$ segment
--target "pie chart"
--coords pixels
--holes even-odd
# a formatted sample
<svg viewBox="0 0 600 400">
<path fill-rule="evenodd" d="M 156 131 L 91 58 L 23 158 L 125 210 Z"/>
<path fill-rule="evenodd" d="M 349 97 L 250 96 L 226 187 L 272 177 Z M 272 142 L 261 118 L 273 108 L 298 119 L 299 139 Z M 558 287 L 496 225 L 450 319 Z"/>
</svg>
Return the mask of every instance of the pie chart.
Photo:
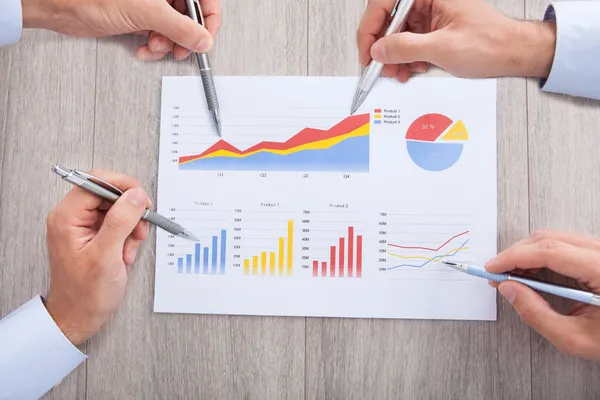
<svg viewBox="0 0 600 400">
<path fill-rule="evenodd" d="M 455 121 L 444 115 L 435 113 L 431 113 L 418 117 L 409 127 L 406 134 L 406 141 L 408 153 L 414 163 L 425 170 L 434 172 L 446 170 L 454 165 L 460 158 L 465 144 L 468 140 L 468 133 L 464 124 L 462 121 Z"/>
</svg>

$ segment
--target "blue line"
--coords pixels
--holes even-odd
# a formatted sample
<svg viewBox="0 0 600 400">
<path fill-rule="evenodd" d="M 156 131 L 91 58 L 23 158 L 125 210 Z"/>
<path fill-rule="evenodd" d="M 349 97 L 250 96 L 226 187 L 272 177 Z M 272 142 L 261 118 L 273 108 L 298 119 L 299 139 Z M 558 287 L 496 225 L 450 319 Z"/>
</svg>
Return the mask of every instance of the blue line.
<svg viewBox="0 0 600 400">
<path fill-rule="evenodd" d="M 402 264 L 392 267 L 386 269 L 390 270 L 402 267 L 406 267 L 421 268 L 433 261 L 437 258 L 442 258 L 445 256 L 440 255 L 432 258 L 432 259 L 427 261 L 421 265 Z M 466 244 L 470 239 L 467 239 L 453 254 L 449 254 L 445 257 L 450 257 L 456 255 Z"/>
</svg>

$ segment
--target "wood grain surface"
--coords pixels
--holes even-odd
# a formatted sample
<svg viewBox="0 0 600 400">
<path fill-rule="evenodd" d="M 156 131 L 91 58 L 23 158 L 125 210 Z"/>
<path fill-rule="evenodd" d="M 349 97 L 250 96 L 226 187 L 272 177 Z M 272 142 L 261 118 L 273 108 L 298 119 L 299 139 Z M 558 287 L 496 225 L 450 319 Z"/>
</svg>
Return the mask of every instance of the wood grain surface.
<svg viewBox="0 0 600 400">
<path fill-rule="evenodd" d="M 137 263 L 130 268 L 127 296 L 118 312 L 82 349 L 90 358 L 45 397 L 49 399 L 513 399 L 597 399 L 600 392 L 600 365 L 563 355 L 522 322 L 502 297 L 498 298 L 498 322 L 249 317 L 153 314 L 155 244 L 153 227 L 148 241 L 142 245 Z M 168 58 L 159 62 L 137 62 L 134 50 L 146 40 L 141 36 L 128 36 L 100 39 L 74 39 L 52 33 L 26 31 L 18 45 L 0 48 L 0 284 L 0 317 L 5 315 L 35 295 L 44 293 L 48 285 L 45 236 L 45 216 L 70 188 L 49 171 L 54 162 L 86 170 L 93 167 L 118 171 L 136 177 L 152 198 L 156 198 L 161 76 L 198 74 L 193 58 L 180 62 Z M 541 92 L 535 80 L 505 79 L 498 80 L 498 250 L 502 250 L 539 228 L 563 229 L 599 236 L 600 160 L 600 103 Z M 356 76 L 360 71 L 355 33 L 366 1 L 362 0 L 222 0 L 224 20 L 211 57 L 215 75 L 317 75 Z M 540 19 L 547 4 L 540 0 L 498 0 L 493 3 L 509 16 Z"/>
<path fill-rule="evenodd" d="M 79 40 L 41 31 L 26 31 L 19 45 L 10 48 L 10 73 L 7 92 L 0 94 L 0 99 L 9 96 L 3 135 L 4 147 L 0 201 L 0 302 L 3 315 L 38 294 L 44 295 L 48 285 L 45 239 L 46 215 L 71 187 L 51 172 L 51 165 L 58 163 L 85 169 L 91 165 L 94 113 L 94 88 L 96 60 L 96 40 Z M 83 398 L 85 391 L 85 364 L 81 366 L 46 398 Z"/>
</svg>

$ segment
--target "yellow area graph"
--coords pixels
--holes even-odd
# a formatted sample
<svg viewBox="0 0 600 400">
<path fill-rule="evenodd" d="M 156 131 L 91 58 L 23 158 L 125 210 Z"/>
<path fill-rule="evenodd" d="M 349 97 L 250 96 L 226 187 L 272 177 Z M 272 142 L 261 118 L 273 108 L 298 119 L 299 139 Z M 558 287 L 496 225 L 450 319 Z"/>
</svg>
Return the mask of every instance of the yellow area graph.
<svg viewBox="0 0 600 400">
<path fill-rule="evenodd" d="M 440 140 L 445 141 L 464 140 L 468 140 L 469 138 L 467 130 L 463 122 L 459 121 L 453 125 L 448 131 Z"/>
<path fill-rule="evenodd" d="M 468 247 L 460 247 L 462 248 L 457 248 L 450 250 L 449 251 L 442 255 L 438 255 L 433 257 L 419 256 L 418 255 L 412 256 L 404 256 L 393 253 L 388 251 L 387 254 L 402 259 L 416 259 L 428 261 L 438 261 L 448 256 L 456 253 L 460 251 L 467 250 L 470 248 Z"/>
<path fill-rule="evenodd" d="M 277 241 L 277 252 L 260 251 L 260 255 L 254 255 L 251 257 L 244 259 L 244 275 L 283 276 L 292 276 L 293 254 L 293 229 L 294 225 L 292 220 L 287 221 L 287 237 L 279 237 Z"/>
<path fill-rule="evenodd" d="M 368 123 L 346 134 L 337 136 L 327 139 L 304 144 L 284 150 L 272 149 L 263 149 L 243 154 L 234 153 L 227 150 L 219 150 L 217 151 L 202 157 L 204 159 L 216 157 L 244 158 L 260 152 L 282 155 L 286 155 L 306 150 L 320 150 L 329 148 L 349 138 L 369 135 L 370 131 L 370 126 Z"/>
</svg>

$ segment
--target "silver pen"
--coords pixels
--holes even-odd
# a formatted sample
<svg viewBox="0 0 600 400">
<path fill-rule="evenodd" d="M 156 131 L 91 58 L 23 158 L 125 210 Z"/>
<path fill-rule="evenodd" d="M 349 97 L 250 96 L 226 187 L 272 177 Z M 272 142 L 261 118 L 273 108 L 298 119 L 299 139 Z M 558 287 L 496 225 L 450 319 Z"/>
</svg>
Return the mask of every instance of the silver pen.
<svg viewBox="0 0 600 400">
<path fill-rule="evenodd" d="M 535 290 L 555 295 L 561 297 L 566 298 L 588 304 L 600 306 L 600 295 L 581 290 L 553 284 L 513 274 L 507 273 L 496 274 L 490 273 L 483 267 L 475 265 L 442 261 L 440 262 L 458 271 L 489 280 L 497 282 L 510 281 L 515 281 L 523 284 Z"/>
<path fill-rule="evenodd" d="M 220 117 L 220 110 L 213 78 L 210 61 L 207 53 L 196 53 L 197 60 L 208 107 L 210 111 L 217 131 L 220 137 L 222 133 Z M 187 8 L 189 16 L 191 19 L 205 27 L 204 17 L 198 0 L 186 0 Z"/>
<path fill-rule="evenodd" d="M 358 84 L 351 108 L 351 114 L 355 113 L 369 94 L 372 88 L 379 77 L 383 68 L 383 64 L 372 59 L 371 61 L 363 72 Z M 415 0 L 397 0 L 390 16 L 392 20 L 385 33 L 384 36 L 388 36 L 402 30 L 406 23 L 409 14 L 413 7 Z"/>
<path fill-rule="evenodd" d="M 53 165 L 52 170 L 66 181 L 100 197 L 112 203 L 114 203 L 123 193 L 123 191 L 102 179 L 79 170 L 73 170 L 57 165 Z M 195 235 L 178 224 L 153 211 L 146 209 L 142 215 L 142 219 L 176 236 L 193 241 L 198 242 L 199 240 Z"/>
</svg>

